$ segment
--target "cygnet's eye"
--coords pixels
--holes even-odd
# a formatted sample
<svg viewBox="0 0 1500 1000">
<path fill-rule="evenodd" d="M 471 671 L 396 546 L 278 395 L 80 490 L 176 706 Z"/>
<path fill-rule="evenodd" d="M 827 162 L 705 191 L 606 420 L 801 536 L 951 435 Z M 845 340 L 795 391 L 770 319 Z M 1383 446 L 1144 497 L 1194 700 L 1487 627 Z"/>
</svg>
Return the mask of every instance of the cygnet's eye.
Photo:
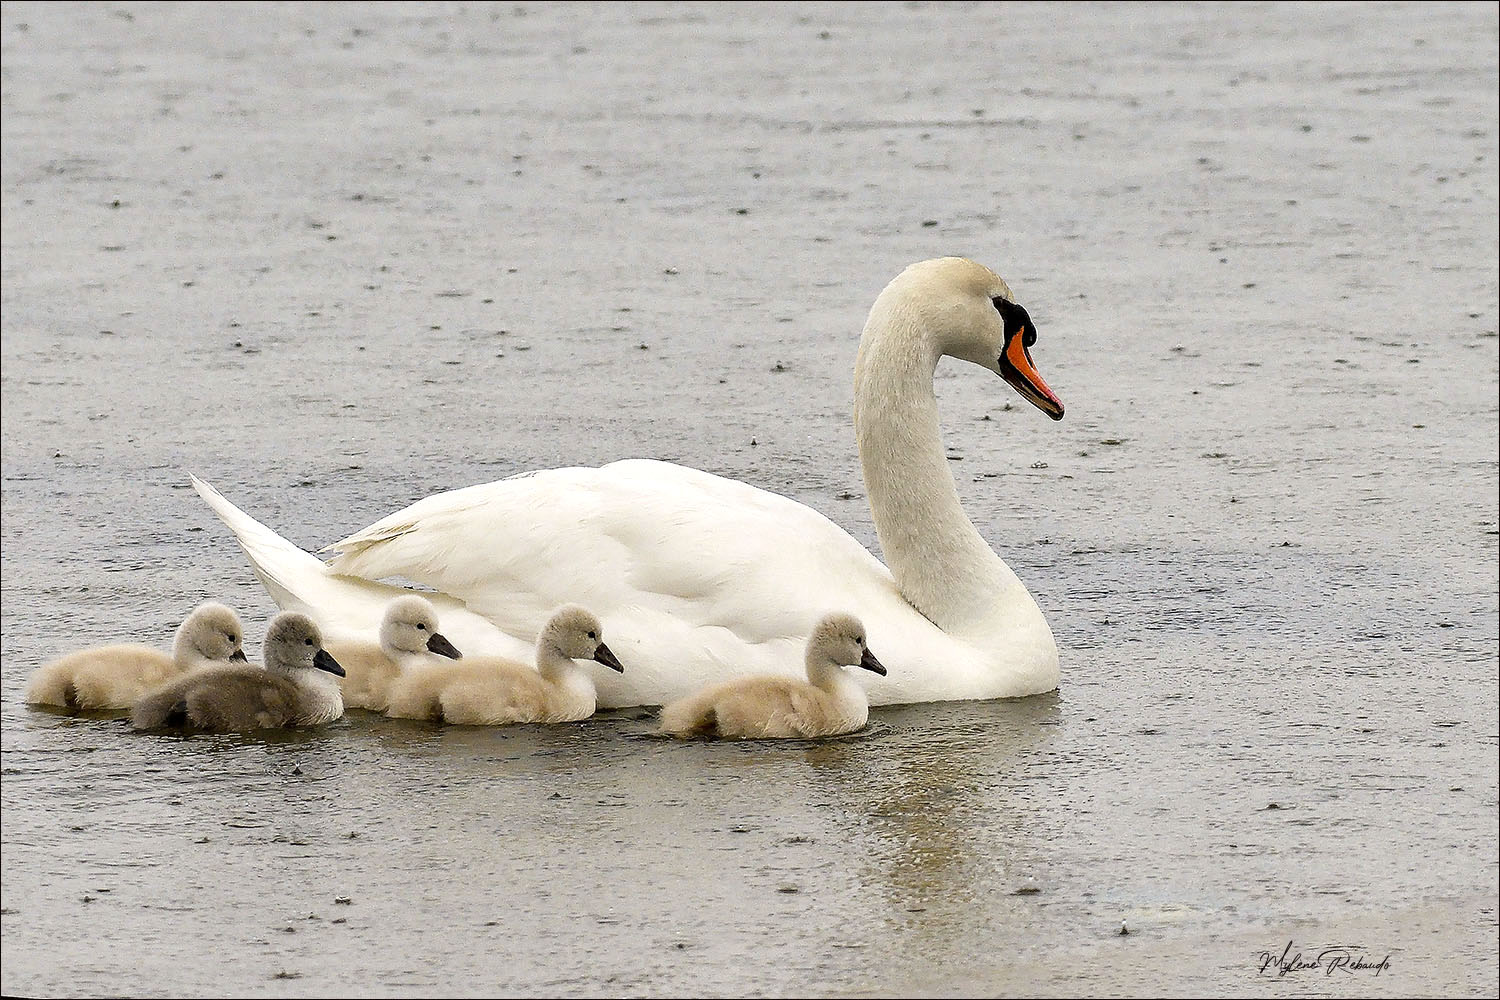
<svg viewBox="0 0 1500 1000">
<path fill-rule="evenodd" d="M 304 640 L 304 644 L 308 646 L 315 645 L 310 637 Z"/>
<path fill-rule="evenodd" d="M 591 630 L 587 632 L 587 637 L 592 640 L 598 639 L 597 638 L 596 632 Z"/>
<path fill-rule="evenodd" d="M 426 627 L 424 623 L 417 623 L 416 627 L 419 630 L 426 630 Z"/>
<path fill-rule="evenodd" d="M 228 634 L 228 638 L 231 643 L 237 644 L 239 641 L 238 637 L 232 634 Z"/>
</svg>

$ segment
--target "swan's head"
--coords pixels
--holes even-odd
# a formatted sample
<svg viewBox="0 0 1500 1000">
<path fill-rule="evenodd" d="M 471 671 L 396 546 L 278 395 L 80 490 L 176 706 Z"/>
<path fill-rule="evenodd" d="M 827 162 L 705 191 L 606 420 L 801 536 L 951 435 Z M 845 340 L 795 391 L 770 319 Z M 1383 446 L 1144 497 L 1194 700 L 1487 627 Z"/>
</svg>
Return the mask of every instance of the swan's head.
<svg viewBox="0 0 1500 1000">
<path fill-rule="evenodd" d="M 613 653 L 603 642 L 603 630 L 597 618 L 586 609 L 570 604 L 556 611 L 542 631 L 541 642 L 570 659 L 591 659 L 619 672 L 623 672 L 623 666 Z"/>
<path fill-rule="evenodd" d="M 1018 304 L 1006 283 L 990 269 L 965 258 L 948 257 L 913 264 L 892 283 L 915 303 L 921 321 L 926 325 L 942 354 L 969 361 L 997 373 L 1026 399 L 1054 420 L 1062 419 L 1065 407 L 1036 370 L 1029 350 L 1037 340 L 1037 331 L 1025 308 Z"/>
<path fill-rule="evenodd" d="M 439 632 L 436 612 L 430 602 L 416 594 L 395 598 L 387 607 L 380 630 L 380 643 L 382 647 L 402 653 L 432 653 L 452 659 L 459 659 L 462 654 Z"/>
<path fill-rule="evenodd" d="M 341 677 L 345 675 L 345 671 L 329 653 L 323 649 L 321 632 L 311 618 L 297 612 L 283 612 L 271 619 L 263 646 L 266 669 L 294 678 L 304 671 L 325 671 Z"/>
<path fill-rule="evenodd" d="M 828 615 L 818 623 L 809 639 L 808 650 L 808 662 L 830 662 L 837 666 L 857 666 L 883 676 L 887 673 L 886 669 L 870 651 L 866 642 L 865 631 L 859 619 L 849 614 L 839 613 Z"/>
<path fill-rule="evenodd" d="M 247 660 L 242 647 L 243 627 L 236 613 L 225 605 L 209 602 L 196 607 L 180 626 L 176 635 L 174 651 L 179 661 L 185 652 L 208 661 L 222 662 Z"/>
</svg>

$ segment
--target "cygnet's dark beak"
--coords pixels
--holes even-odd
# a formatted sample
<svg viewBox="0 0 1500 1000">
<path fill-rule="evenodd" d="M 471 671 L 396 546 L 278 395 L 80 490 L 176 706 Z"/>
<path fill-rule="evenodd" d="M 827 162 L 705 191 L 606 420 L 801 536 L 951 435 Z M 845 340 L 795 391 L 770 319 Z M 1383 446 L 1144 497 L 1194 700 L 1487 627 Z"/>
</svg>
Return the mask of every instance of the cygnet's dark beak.
<svg viewBox="0 0 1500 1000">
<path fill-rule="evenodd" d="M 624 673 L 624 667 L 612 651 L 605 644 L 600 643 L 593 658 L 598 662 L 617 672 Z"/>
<path fill-rule="evenodd" d="M 868 648 L 864 648 L 859 666 L 864 669 L 868 670 L 881 676 L 887 676 L 887 670 L 873 654 Z"/>
<path fill-rule="evenodd" d="M 248 662 L 247 657 L 242 648 L 236 650 L 229 656 L 230 661 Z"/>
<path fill-rule="evenodd" d="M 452 645 L 450 641 L 440 633 L 434 632 L 430 637 L 427 643 L 427 649 L 432 653 L 452 659 L 460 659 L 462 655 L 458 649 Z"/>
<path fill-rule="evenodd" d="M 319 649 L 314 658 L 314 666 L 318 669 L 328 672 L 340 677 L 346 676 L 346 671 L 325 649 Z"/>
</svg>

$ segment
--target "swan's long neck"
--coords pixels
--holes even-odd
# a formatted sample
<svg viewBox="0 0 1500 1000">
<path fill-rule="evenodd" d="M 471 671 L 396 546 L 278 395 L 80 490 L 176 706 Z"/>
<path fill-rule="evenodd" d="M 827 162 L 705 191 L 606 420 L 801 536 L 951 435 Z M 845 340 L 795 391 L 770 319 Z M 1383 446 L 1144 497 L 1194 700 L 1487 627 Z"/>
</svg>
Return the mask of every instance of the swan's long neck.
<svg viewBox="0 0 1500 1000">
<path fill-rule="evenodd" d="M 942 352 L 924 322 L 918 306 L 892 286 L 877 299 L 863 333 L 855 370 L 854 417 L 859 451 L 873 520 L 887 564 L 908 601 L 943 630 L 957 633 L 989 630 L 997 625 L 1009 592 L 1022 586 L 965 516 L 942 444 L 933 376 Z"/>
</svg>

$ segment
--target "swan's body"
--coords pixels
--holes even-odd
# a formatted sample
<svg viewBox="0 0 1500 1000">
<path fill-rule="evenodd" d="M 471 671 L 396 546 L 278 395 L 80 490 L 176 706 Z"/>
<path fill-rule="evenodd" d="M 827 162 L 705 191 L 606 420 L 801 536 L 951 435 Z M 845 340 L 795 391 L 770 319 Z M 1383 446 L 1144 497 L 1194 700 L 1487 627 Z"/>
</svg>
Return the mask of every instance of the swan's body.
<svg viewBox="0 0 1500 1000">
<path fill-rule="evenodd" d="M 663 707 L 660 718 L 660 732 L 677 737 L 712 736 L 731 739 L 820 738 L 853 732 L 864 727 L 868 718 L 868 701 L 865 692 L 842 667 L 858 666 L 884 676 L 886 671 L 867 646 L 862 624 L 852 616 L 835 614 L 821 621 L 809 639 L 805 661 L 807 681 L 778 676 L 746 678 L 716 685 Z"/>
<path fill-rule="evenodd" d="M 914 264 L 889 284 L 870 310 L 855 370 L 855 426 L 872 512 L 890 570 L 824 515 L 782 496 L 682 466 L 642 460 L 534 473 L 430 496 L 330 547 L 341 553 L 327 565 L 284 541 L 195 480 L 201 493 L 238 538 L 276 602 L 309 611 L 329 628 L 349 627 L 394 589 L 372 581 L 399 576 L 436 589 L 447 632 L 467 653 L 517 657 L 556 605 L 575 601 L 597 612 L 631 671 L 599 681 L 598 700 L 605 707 L 667 703 L 713 683 L 760 674 L 792 675 L 813 626 L 828 611 L 847 610 L 862 618 L 891 672 L 869 688 L 872 704 L 1023 696 L 1053 689 L 1058 677 L 1057 650 L 1047 623 L 1029 593 L 964 516 L 941 441 L 931 376 L 943 354 L 975 362 L 1005 377 L 1042 410 L 1059 419 L 1063 409 L 1030 364 L 1031 322 L 993 271 L 959 257 Z"/>
<path fill-rule="evenodd" d="M 559 609 L 546 623 L 536 645 L 536 667 L 503 658 L 477 658 L 403 674 L 392 686 L 387 714 L 393 717 L 420 719 L 464 725 L 500 725 L 520 723 L 554 723 L 578 721 L 595 714 L 596 690 L 592 676 L 574 661 L 589 658 L 620 672 L 623 668 L 603 640 L 602 626 L 592 614 L 574 605 Z"/>
<path fill-rule="evenodd" d="M 356 639 L 328 642 L 325 647 L 346 673 L 339 681 L 345 707 L 381 712 L 387 709 L 391 684 L 404 673 L 425 669 L 460 657 L 460 653 L 438 629 L 438 619 L 431 603 L 415 594 L 396 598 L 389 603 L 381 622 L 378 644 Z"/>
<path fill-rule="evenodd" d="M 245 660 L 242 648 L 243 627 L 236 613 L 225 605 L 209 602 L 196 607 L 177 629 L 171 656 L 147 645 L 118 644 L 76 651 L 40 667 L 29 681 L 25 695 L 25 702 L 89 710 L 129 710 L 141 696 L 172 679 L 205 666 L 228 666 L 232 660 Z"/>
<path fill-rule="evenodd" d="M 310 617 L 285 611 L 271 621 L 264 644 L 265 668 L 237 664 L 195 672 L 171 682 L 137 701 L 132 711 L 133 728 L 188 727 L 217 732 L 242 731 L 319 725 L 339 718 L 343 713 L 342 697 L 333 675 L 342 675 L 342 669 L 323 648 L 320 631 Z"/>
</svg>

